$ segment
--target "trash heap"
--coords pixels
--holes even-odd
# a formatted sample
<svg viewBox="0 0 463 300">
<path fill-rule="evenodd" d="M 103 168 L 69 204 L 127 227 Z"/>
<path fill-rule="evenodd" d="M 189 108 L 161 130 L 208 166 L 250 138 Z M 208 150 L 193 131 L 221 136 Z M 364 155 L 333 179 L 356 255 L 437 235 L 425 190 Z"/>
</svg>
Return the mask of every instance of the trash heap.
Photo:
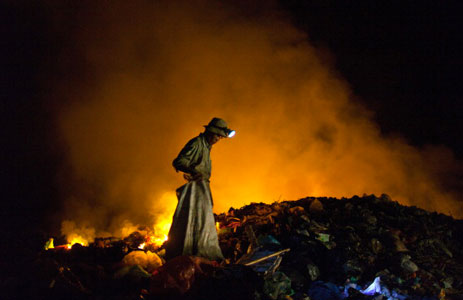
<svg viewBox="0 0 463 300">
<path fill-rule="evenodd" d="M 463 255 L 462 244 L 463 222 L 442 214 L 433 213 L 414 207 L 403 206 L 384 195 L 380 197 L 366 196 L 349 198 L 306 198 L 295 201 L 276 202 L 272 204 L 255 203 L 217 215 L 219 241 L 225 258 L 224 262 L 214 262 L 200 257 L 180 256 L 168 261 L 163 258 L 165 252 L 162 248 L 138 249 L 144 238 L 138 231 L 123 239 L 113 238 L 98 238 L 87 247 L 76 244 L 70 250 L 63 247 L 50 248 L 50 240 L 34 237 L 43 245 L 37 252 L 25 247 L 17 248 L 26 254 L 2 262 L 2 268 L 9 273 L 1 280 L 2 299 L 254 299 L 259 300 L 296 299 L 312 300 L 349 299 L 400 299 L 463 299 Z"/>
<path fill-rule="evenodd" d="M 291 283 L 284 295 L 273 295 L 266 293 L 272 300 L 287 296 L 297 299 L 339 299 L 345 298 L 358 299 L 372 299 L 379 296 L 388 299 L 463 299 L 463 250 L 460 238 L 463 232 L 463 222 L 442 214 L 431 213 L 419 208 L 403 206 L 383 194 L 380 198 L 373 195 L 347 199 L 325 198 L 306 198 L 295 201 L 276 202 L 272 204 L 253 203 L 240 209 L 230 209 L 228 213 L 217 216 L 220 226 L 219 236 L 222 249 L 228 263 L 235 263 L 252 248 L 253 240 L 247 232 L 251 227 L 262 248 L 273 250 L 291 249 L 284 257 L 275 273 L 265 282 L 272 281 L 276 284 L 286 281 Z M 362 293 L 376 280 L 377 285 L 371 297 Z"/>
</svg>

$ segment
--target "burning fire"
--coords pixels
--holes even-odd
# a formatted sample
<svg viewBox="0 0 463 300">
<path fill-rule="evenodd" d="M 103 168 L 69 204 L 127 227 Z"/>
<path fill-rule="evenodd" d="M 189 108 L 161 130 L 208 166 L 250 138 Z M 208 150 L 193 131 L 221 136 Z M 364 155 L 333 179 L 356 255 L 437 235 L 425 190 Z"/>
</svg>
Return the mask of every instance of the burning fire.
<svg viewBox="0 0 463 300">
<path fill-rule="evenodd" d="M 136 225 L 127 220 L 123 222 L 119 232 L 115 235 L 116 237 L 125 238 L 131 235 L 132 233 L 137 232 L 143 236 L 145 240 L 137 247 L 140 249 L 147 249 L 148 247 L 160 248 L 168 239 L 168 233 L 170 229 L 173 214 L 177 203 L 177 199 L 174 192 L 166 192 L 152 201 L 157 204 L 150 213 L 153 215 L 154 225 L 149 227 Z M 79 244 L 83 246 L 89 246 L 97 235 L 94 228 L 86 226 L 81 227 L 77 225 L 72 221 L 64 221 L 62 225 L 62 230 L 66 237 L 68 243 L 57 247 L 71 249 L 74 244 Z M 46 248 L 52 248 L 52 243 L 47 241 Z"/>
<path fill-rule="evenodd" d="M 153 209 L 152 214 L 156 217 L 155 222 L 153 226 L 153 231 L 147 233 L 145 238 L 145 242 L 138 246 L 139 249 L 145 249 L 147 246 L 152 245 L 156 248 L 161 247 L 168 239 L 168 233 L 171 226 L 172 216 L 175 210 L 175 207 L 177 203 L 177 199 L 175 193 L 171 192 L 166 192 L 160 197 L 159 201 L 152 201 L 159 204 Z"/>
<path fill-rule="evenodd" d="M 146 246 L 150 244 L 154 245 L 156 247 L 160 247 L 162 246 L 164 242 L 168 240 L 168 234 L 171 224 L 171 220 L 169 219 L 162 219 L 160 222 L 156 223 L 153 227 L 154 230 L 152 234 L 148 234 L 144 243 L 140 244 L 138 248 L 141 249 L 145 249 Z"/>
<path fill-rule="evenodd" d="M 139 249 L 145 249 L 145 248 L 148 244 L 152 244 L 156 247 L 158 247 L 162 246 L 163 243 L 168 240 L 168 237 L 166 233 L 163 237 L 159 237 L 158 235 L 151 235 L 147 236 L 147 241 L 143 243 L 138 246 Z M 169 225 L 170 227 L 170 224 Z"/>
<path fill-rule="evenodd" d="M 68 238 L 68 244 L 65 246 L 69 249 L 71 249 L 74 244 L 79 244 L 83 246 L 88 246 L 88 241 L 83 238 L 80 236 L 75 236 L 71 238 Z"/>
<path fill-rule="evenodd" d="M 168 240 L 168 236 L 166 235 L 164 235 L 164 236 L 160 238 L 161 237 L 156 237 L 154 236 L 150 237 L 150 242 L 156 245 L 157 246 L 161 246 L 164 242 Z"/>
<path fill-rule="evenodd" d="M 177 202 L 177 198 L 174 192 L 166 192 L 160 197 L 159 201 L 156 201 L 158 204 L 157 208 L 162 210 L 152 212 L 156 217 L 156 221 L 153 227 L 155 233 L 149 236 L 148 242 L 155 245 L 155 246 L 160 247 L 164 242 L 168 240 L 168 234 L 171 226 L 172 218 Z M 161 203 L 163 207 L 158 207 Z"/>
</svg>

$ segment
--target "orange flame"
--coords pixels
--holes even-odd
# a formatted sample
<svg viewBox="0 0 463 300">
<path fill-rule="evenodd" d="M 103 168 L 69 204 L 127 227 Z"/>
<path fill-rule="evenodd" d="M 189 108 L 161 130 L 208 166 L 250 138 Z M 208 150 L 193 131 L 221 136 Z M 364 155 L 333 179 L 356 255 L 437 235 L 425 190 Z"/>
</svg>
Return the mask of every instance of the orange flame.
<svg viewBox="0 0 463 300">
<path fill-rule="evenodd" d="M 70 241 L 68 240 L 67 248 L 70 249 L 71 249 L 74 244 L 79 244 L 83 246 L 88 246 L 88 241 L 83 238 L 80 236 L 74 236 Z"/>
<path fill-rule="evenodd" d="M 167 192 L 162 195 L 158 201 L 152 201 L 158 205 L 154 208 L 152 213 L 156 216 L 156 220 L 153 226 L 154 232 L 149 238 L 149 242 L 154 245 L 158 247 L 162 246 L 163 243 L 168 240 L 168 234 L 171 226 L 172 218 L 177 202 L 177 198 L 174 192 Z"/>
<path fill-rule="evenodd" d="M 163 243 L 168 240 L 168 236 L 166 235 L 165 235 L 162 237 L 151 236 L 150 238 L 150 242 L 153 244 L 157 246 L 162 246 Z"/>
</svg>

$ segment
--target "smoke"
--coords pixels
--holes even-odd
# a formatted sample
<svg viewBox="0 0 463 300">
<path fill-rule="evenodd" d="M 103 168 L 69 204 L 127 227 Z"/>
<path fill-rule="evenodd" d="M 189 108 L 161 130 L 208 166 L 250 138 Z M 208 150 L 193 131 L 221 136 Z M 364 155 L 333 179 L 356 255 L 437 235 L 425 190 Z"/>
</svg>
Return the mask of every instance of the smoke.
<svg viewBox="0 0 463 300">
<path fill-rule="evenodd" d="M 68 151 L 69 165 L 62 180 L 67 196 L 61 217 L 90 224 L 99 230 L 114 232 L 129 220 L 133 224 L 153 224 L 161 215 L 170 217 L 176 204 L 174 190 L 183 183 L 182 176 L 174 171 L 171 163 L 186 142 L 200 133 L 212 117 L 223 117 L 237 133 L 234 138 L 223 140 L 214 146 L 211 154 L 213 167 L 211 182 L 215 213 L 254 202 L 268 202 L 312 196 L 350 197 L 354 195 L 386 193 L 399 202 L 462 217 L 463 212 L 455 194 L 439 185 L 446 167 L 457 164 L 446 149 L 419 150 L 397 137 L 384 137 L 372 119 L 373 115 L 354 100 L 348 85 L 331 66 L 321 62 L 319 50 L 309 44 L 306 35 L 293 27 L 286 17 L 272 7 L 262 5 L 228 4 L 221 1 L 130 1 L 130 3 L 90 2 L 74 6 L 71 13 L 56 5 L 50 5 L 56 16 L 56 26 L 66 31 L 66 42 L 57 64 L 71 73 L 54 87 L 59 128 Z"/>
</svg>

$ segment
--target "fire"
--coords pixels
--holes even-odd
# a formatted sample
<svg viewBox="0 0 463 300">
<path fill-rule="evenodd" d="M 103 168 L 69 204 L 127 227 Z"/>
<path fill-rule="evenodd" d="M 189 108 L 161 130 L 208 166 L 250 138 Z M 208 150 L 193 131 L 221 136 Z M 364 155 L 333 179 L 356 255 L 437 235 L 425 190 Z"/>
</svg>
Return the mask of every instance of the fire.
<svg viewBox="0 0 463 300">
<path fill-rule="evenodd" d="M 219 231 L 220 229 L 220 223 L 218 222 L 216 222 L 216 230 Z"/>
<path fill-rule="evenodd" d="M 164 237 L 158 237 L 154 236 L 150 237 L 150 242 L 155 245 L 157 246 L 161 246 L 164 242 L 168 240 L 168 236 L 166 235 L 162 236 Z"/>
<path fill-rule="evenodd" d="M 168 234 L 171 224 L 171 219 L 163 218 L 162 220 L 157 223 L 153 226 L 154 230 L 154 234 L 150 235 L 149 238 L 149 243 L 153 244 L 158 247 L 162 246 L 163 243 L 168 240 Z"/>
<path fill-rule="evenodd" d="M 71 249 L 74 244 L 79 244 L 83 246 L 88 246 L 88 241 L 83 238 L 80 236 L 76 235 L 71 238 L 68 238 L 68 244 L 66 245 L 68 249 Z"/>
<path fill-rule="evenodd" d="M 177 202 L 177 198 L 175 192 L 167 192 L 162 194 L 159 200 L 153 202 L 157 203 L 156 208 L 152 213 L 156 216 L 156 220 L 153 226 L 154 232 L 149 238 L 149 243 L 153 244 L 159 248 L 164 242 L 168 240 L 168 234 L 171 226 L 172 218 Z"/>
<path fill-rule="evenodd" d="M 143 250 L 149 245 L 153 245 L 156 247 L 161 247 L 166 240 L 167 242 L 168 236 L 167 234 L 160 233 L 155 233 L 161 231 L 156 231 L 155 229 L 154 233 L 155 232 L 154 234 L 148 235 L 146 237 L 146 241 L 139 245 L 138 248 Z M 167 228 L 167 232 L 168 231 L 170 227 L 170 223 L 167 223 L 160 227 L 162 227 Z M 162 232 L 166 232 L 165 230 Z M 156 227 L 158 226 L 153 226 Z"/>
</svg>

